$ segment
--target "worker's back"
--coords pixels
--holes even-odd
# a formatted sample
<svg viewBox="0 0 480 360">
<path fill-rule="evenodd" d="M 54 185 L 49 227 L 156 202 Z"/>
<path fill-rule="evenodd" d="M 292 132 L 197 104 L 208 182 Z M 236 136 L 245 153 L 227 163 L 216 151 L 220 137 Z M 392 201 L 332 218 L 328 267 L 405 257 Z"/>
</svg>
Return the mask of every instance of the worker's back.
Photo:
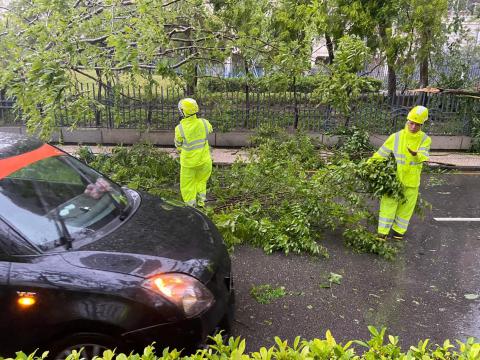
<svg viewBox="0 0 480 360">
<path fill-rule="evenodd" d="M 180 156 L 181 165 L 185 167 L 194 167 L 199 166 L 210 160 L 211 162 L 210 147 L 208 141 L 208 134 L 213 131 L 211 124 L 207 120 L 199 118 L 194 115 L 181 120 L 180 124 L 175 129 L 175 142 L 178 148 L 181 149 Z"/>
</svg>

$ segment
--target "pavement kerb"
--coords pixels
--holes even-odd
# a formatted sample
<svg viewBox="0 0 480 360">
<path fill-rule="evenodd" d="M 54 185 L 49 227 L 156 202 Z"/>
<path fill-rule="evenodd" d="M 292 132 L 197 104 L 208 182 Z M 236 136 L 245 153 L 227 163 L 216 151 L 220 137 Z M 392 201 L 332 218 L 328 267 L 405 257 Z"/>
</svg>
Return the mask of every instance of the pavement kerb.
<svg viewBox="0 0 480 360">
<path fill-rule="evenodd" d="M 461 166 L 457 165 L 437 164 L 429 164 L 431 163 L 427 164 L 430 168 L 437 169 L 447 170 L 462 171 L 471 171 L 480 172 L 480 166 Z"/>
</svg>

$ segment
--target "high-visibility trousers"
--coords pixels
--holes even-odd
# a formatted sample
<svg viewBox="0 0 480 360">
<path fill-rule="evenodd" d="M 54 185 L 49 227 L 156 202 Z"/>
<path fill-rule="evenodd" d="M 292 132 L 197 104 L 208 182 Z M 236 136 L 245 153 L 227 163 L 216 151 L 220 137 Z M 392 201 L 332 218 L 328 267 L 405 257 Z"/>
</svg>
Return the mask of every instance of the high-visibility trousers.
<svg viewBox="0 0 480 360">
<path fill-rule="evenodd" d="M 378 233 L 385 235 L 387 235 L 391 229 L 400 234 L 404 234 L 407 230 L 408 226 L 416 205 L 419 191 L 419 187 L 405 187 L 404 190 L 405 200 L 398 200 L 384 195 L 381 200 L 380 205 L 378 229 Z"/>
<path fill-rule="evenodd" d="M 180 173 L 180 189 L 183 200 L 187 205 L 193 206 L 197 205 L 204 206 L 207 190 L 206 192 L 207 183 L 212 171 L 212 161 L 208 161 L 201 165 L 196 167 L 189 167 L 181 166 Z"/>
</svg>

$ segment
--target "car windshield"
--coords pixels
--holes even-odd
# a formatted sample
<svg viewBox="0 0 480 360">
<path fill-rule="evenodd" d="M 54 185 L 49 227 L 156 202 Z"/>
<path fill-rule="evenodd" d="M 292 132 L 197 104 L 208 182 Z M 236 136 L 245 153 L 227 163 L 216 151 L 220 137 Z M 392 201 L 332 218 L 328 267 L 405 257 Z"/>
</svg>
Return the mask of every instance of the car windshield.
<svg viewBox="0 0 480 360">
<path fill-rule="evenodd" d="M 62 244 L 66 238 L 69 240 L 81 238 L 94 232 L 122 214 L 128 204 L 128 200 L 119 186 L 110 181 L 97 172 L 72 157 L 64 156 L 52 156 L 32 163 L 0 179 L 0 216 L 9 223 L 28 240 L 42 250 L 49 250 Z"/>
</svg>

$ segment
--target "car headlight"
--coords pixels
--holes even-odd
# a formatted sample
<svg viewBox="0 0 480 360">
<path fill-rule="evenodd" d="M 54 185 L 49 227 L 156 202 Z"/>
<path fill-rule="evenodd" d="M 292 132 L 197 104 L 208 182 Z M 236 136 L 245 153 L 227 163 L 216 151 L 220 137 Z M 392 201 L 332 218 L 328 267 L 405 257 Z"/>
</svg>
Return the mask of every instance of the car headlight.
<svg viewBox="0 0 480 360">
<path fill-rule="evenodd" d="M 160 294 L 176 305 L 189 318 L 198 315 L 210 307 L 214 303 L 214 298 L 211 292 L 198 280 L 188 275 L 177 273 L 167 273 L 155 276 L 148 279 L 143 283 L 143 286 Z"/>
</svg>

